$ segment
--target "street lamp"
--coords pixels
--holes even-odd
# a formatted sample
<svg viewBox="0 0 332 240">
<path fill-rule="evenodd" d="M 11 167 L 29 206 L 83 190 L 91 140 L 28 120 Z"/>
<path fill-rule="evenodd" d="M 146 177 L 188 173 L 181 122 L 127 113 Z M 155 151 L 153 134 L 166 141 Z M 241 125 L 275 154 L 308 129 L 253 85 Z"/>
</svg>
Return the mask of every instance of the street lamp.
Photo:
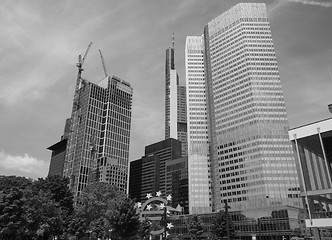
<svg viewBox="0 0 332 240">
<path fill-rule="evenodd" d="M 261 240 L 261 221 L 260 220 L 262 219 L 258 218 L 257 221 L 258 219 L 258 226 L 259 236 L 259 240 Z"/>
<path fill-rule="evenodd" d="M 227 235 L 227 239 L 230 240 L 230 236 L 229 221 L 228 210 L 230 207 L 229 208 L 227 200 L 224 200 L 224 205 L 225 203 L 224 209 L 225 207 L 226 224 Z"/>
</svg>

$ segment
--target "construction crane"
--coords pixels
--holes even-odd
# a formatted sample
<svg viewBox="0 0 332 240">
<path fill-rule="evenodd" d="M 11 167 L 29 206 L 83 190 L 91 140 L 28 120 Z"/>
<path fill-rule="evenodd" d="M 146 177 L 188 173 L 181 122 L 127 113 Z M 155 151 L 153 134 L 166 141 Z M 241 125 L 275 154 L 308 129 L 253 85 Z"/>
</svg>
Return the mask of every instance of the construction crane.
<svg viewBox="0 0 332 240">
<path fill-rule="evenodd" d="M 79 90 L 82 78 L 81 77 L 82 71 L 84 71 L 83 66 L 85 60 L 90 48 L 92 44 L 92 42 L 90 42 L 83 56 L 83 58 L 80 54 L 78 58 L 78 62 L 76 65 L 78 69 L 78 72 L 76 84 L 74 96 L 73 107 L 73 109 L 71 117 L 71 132 L 70 132 L 68 140 L 71 144 L 70 144 L 66 154 L 66 161 L 69 161 L 68 159 L 72 159 L 67 164 L 70 164 L 70 184 L 71 188 L 73 188 L 75 183 L 75 177 L 74 170 L 76 164 L 78 164 L 74 161 L 76 153 L 75 149 L 77 142 L 78 126 L 76 126 L 80 123 L 81 115 L 81 111 L 79 106 L 80 98 Z"/>
<path fill-rule="evenodd" d="M 84 71 L 84 69 L 82 68 L 87 55 L 92 44 L 92 42 L 90 42 L 90 43 L 82 58 L 82 55 L 79 55 L 78 59 L 78 63 L 76 65 L 78 68 L 78 72 L 76 84 L 75 88 L 74 101 L 74 109 L 76 110 L 78 109 L 79 101 L 79 96 L 78 91 L 80 87 L 82 71 Z"/>
<path fill-rule="evenodd" d="M 79 69 L 79 70 L 83 71 L 82 67 L 84 63 L 84 61 L 87 55 L 92 44 L 92 42 L 89 43 L 91 44 L 89 44 L 87 49 L 84 54 L 83 58 L 82 59 L 82 55 L 79 55 L 77 66 Z"/>
<path fill-rule="evenodd" d="M 82 71 L 84 71 L 84 69 L 82 68 L 87 55 L 92 44 L 92 42 L 89 43 L 91 44 L 89 44 L 87 49 L 84 54 L 82 58 L 82 55 L 79 55 L 78 59 L 78 63 L 76 64 L 78 68 L 78 73 L 76 85 L 75 92 L 78 90 L 79 85 L 81 78 Z"/>
<path fill-rule="evenodd" d="M 105 63 L 104 58 L 100 49 L 99 50 L 101 59 L 104 72 L 106 78 L 107 77 L 109 76 L 107 70 Z"/>
</svg>

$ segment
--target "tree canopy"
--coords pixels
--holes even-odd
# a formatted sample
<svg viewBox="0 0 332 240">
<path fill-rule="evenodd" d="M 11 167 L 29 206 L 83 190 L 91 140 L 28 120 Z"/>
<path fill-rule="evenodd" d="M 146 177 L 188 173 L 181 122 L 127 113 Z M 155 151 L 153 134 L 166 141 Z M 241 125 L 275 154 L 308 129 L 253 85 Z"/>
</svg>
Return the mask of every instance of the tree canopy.
<svg viewBox="0 0 332 240">
<path fill-rule="evenodd" d="M 56 237 L 59 239 L 90 237 L 105 239 L 110 237 L 120 239 L 133 239 L 137 236 L 141 226 L 134 202 L 125 193 L 121 192 L 115 187 L 109 184 L 100 182 L 94 183 L 88 186 L 76 200 L 77 202 L 75 210 L 73 204 L 73 196 L 68 187 L 68 179 L 57 176 L 53 176 L 43 179 L 33 180 L 20 177 L 10 176 L 8 177 L 0 176 L 0 240 L 14 240 L 18 239 L 27 240 L 47 240 Z"/>
<path fill-rule="evenodd" d="M 120 191 L 114 186 L 101 182 L 97 182 L 88 186 L 84 191 L 78 202 L 82 205 L 78 207 L 72 223 L 70 226 L 70 232 L 78 237 L 84 236 L 84 233 L 88 232 L 95 237 L 103 239 L 108 237 L 111 235 L 121 239 L 127 239 L 135 236 L 138 232 L 140 225 L 138 214 L 136 211 L 135 204 L 127 195 Z M 76 224 L 78 222 L 81 224 Z"/>
<path fill-rule="evenodd" d="M 226 215 L 225 211 L 219 211 L 214 218 L 212 224 L 211 228 L 211 232 L 213 239 L 222 239 L 225 237 L 227 237 L 227 222 Z M 230 235 L 230 239 L 233 239 L 235 236 L 235 230 L 234 225 L 232 221 L 230 216 L 228 216 L 229 231 Z"/>
<path fill-rule="evenodd" d="M 67 180 L 57 177 L 52 177 L 35 181 L 21 177 L 11 176 L 0 176 L 0 239 L 47 239 L 52 236 L 60 237 L 66 229 L 66 225 L 69 223 L 69 218 L 73 211 L 72 195 L 70 193 L 67 186 Z"/>
<path fill-rule="evenodd" d="M 202 221 L 198 215 L 195 215 L 190 219 L 188 227 L 188 232 L 190 235 L 192 239 L 200 239 L 202 236 L 204 232 L 204 225 Z"/>
</svg>

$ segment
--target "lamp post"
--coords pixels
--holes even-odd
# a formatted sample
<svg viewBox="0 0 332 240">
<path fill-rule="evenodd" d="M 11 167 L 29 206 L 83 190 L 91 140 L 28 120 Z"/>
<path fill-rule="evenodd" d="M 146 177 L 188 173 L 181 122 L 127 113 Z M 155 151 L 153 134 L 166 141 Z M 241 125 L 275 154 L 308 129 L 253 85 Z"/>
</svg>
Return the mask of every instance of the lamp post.
<svg viewBox="0 0 332 240">
<path fill-rule="evenodd" d="M 167 236 L 167 230 L 166 232 L 167 226 L 167 208 L 165 205 L 164 212 L 164 240 L 166 240 Z"/>
<path fill-rule="evenodd" d="M 230 236 L 229 221 L 228 210 L 230 207 L 228 205 L 227 200 L 224 200 L 224 205 L 225 203 L 224 209 L 225 207 L 226 224 L 227 235 L 227 239 L 230 240 Z"/>
<path fill-rule="evenodd" d="M 256 219 L 258 220 L 258 226 L 259 236 L 259 240 L 261 240 L 261 223 L 260 218 Z"/>
</svg>

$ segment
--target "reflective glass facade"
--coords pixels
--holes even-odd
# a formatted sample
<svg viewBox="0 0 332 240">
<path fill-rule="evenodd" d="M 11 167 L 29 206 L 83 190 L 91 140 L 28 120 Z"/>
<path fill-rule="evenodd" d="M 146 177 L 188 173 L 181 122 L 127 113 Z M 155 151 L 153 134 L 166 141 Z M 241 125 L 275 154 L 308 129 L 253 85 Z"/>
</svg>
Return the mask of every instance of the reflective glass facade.
<svg viewBox="0 0 332 240">
<path fill-rule="evenodd" d="M 282 240 L 284 239 L 289 240 L 294 236 L 302 236 L 301 231 L 302 229 L 299 224 L 300 209 L 293 207 L 283 206 L 281 207 L 276 207 L 257 209 L 252 210 L 234 211 L 229 212 L 229 218 L 233 224 L 235 232 L 235 237 L 231 239 L 252 240 L 254 236 L 258 239 L 267 240 L 273 239 L 276 240 Z M 180 240 L 192 238 L 188 232 L 188 225 L 193 215 L 182 215 L 178 216 L 176 215 L 169 218 L 175 227 L 169 231 L 171 237 L 180 239 Z M 197 215 L 204 224 L 202 238 L 205 239 L 209 239 L 213 238 L 211 231 L 214 219 L 216 216 L 217 212 L 212 212 L 214 213 L 201 214 Z"/>
<path fill-rule="evenodd" d="M 186 38 L 185 60 L 186 76 L 187 98 L 188 143 L 188 158 L 189 186 L 189 213 L 204 213 L 212 211 L 212 196 L 210 167 L 209 148 L 208 119 L 207 102 L 206 98 L 207 96 L 204 69 L 204 51 L 203 38 L 194 36 Z"/>
<path fill-rule="evenodd" d="M 173 42 L 173 46 L 166 50 L 165 73 L 165 139 L 172 138 L 179 140 L 182 144 L 182 155 L 185 156 L 187 155 L 187 126 L 186 91 L 186 87 L 179 85 L 179 77 L 175 69 L 174 56 L 175 53 L 174 48 L 174 39 Z"/>
<path fill-rule="evenodd" d="M 68 140 L 64 172 L 64 176 L 70 177 L 70 188 L 74 192 L 75 196 L 79 196 L 87 184 L 96 179 L 92 177 L 93 169 L 101 168 L 99 172 L 107 174 L 107 176 L 94 176 L 99 179 L 103 179 L 117 186 L 123 191 L 127 190 L 128 167 L 129 145 L 131 120 L 132 88 L 128 83 L 116 77 L 107 77 L 98 84 L 93 83 L 80 79 L 79 87 L 75 95 L 72 113 L 70 132 Z M 97 163 L 102 163 L 99 167 Z"/>
<path fill-rule="evenodd" d="M 219 210 L 226 199 L 232 209 L 243 209 L 285 205 L 301 207 L 299 196 L 299 186 L 292 148 L 288 139 L 288 123 L 276 58 L 269 23 L 267 17 L 265 4 L 257 3 L 243 3 L 235 6 L 213 20 L 205 27 L 200 52 L 201 62 L 197 61 L 191 68 L 187 67 L 188 107 L 189 131 L 188 141 L 194 137 L 197 130 L 207 133 L 206 140 L 209 145 L 208 158 L 198 160 L 199 164 L 208 166 L 207 172 L 211 173 L 212 185 L 212 207 Z M 207 120 L 199 122 L 190 121 L 190 115 L 198 112 L 199 108 Z M 200 85 L 191 75 L 200 76 Z M 191 53 L 186 50 L 186 59 L 191 59 Z M 187 37 L 187 44 L 190 39 L 201 39 L 202 37 Z M 200 91 L 194 95 L 190 92 L 195 90 Z M 191 177 L 189 171 L 189 180 L 197 177 Z M 198 168 L 194 166 L 192 172 Z M 191 150 L 189 142 L 189 154 Z M 205 181 L 209 180 L 208 175 Z"/>
</svg>

